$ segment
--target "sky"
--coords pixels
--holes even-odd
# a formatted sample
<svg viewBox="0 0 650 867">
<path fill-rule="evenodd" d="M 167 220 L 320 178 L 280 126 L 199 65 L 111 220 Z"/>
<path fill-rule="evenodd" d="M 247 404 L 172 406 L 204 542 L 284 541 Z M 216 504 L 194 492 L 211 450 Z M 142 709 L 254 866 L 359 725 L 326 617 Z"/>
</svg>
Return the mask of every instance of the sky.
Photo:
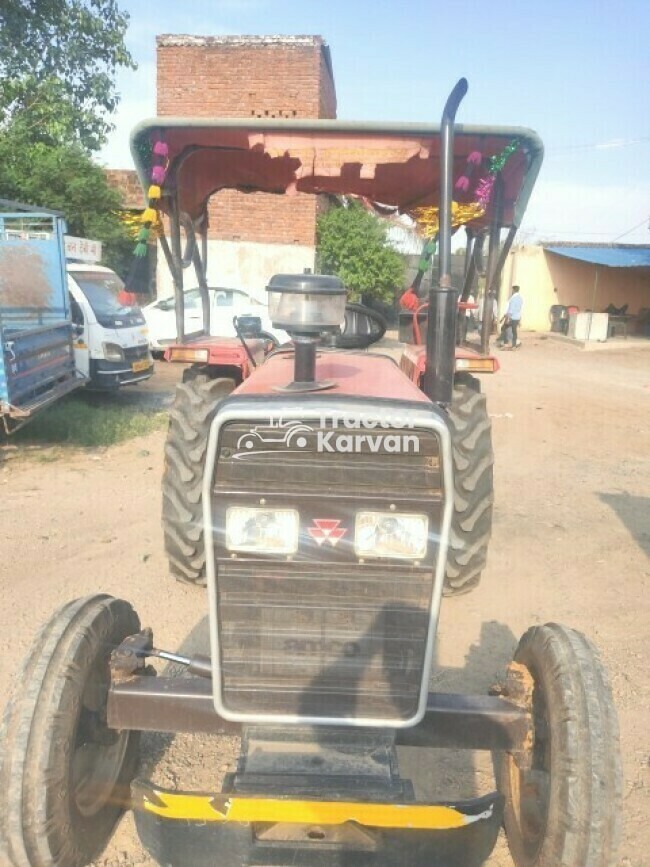
<svg viewBox="0 0 650 867">
<path fill-rule="evenodd" d="M 449 91 L 460 76 L 467 77 L 470 89 L 457 115 L 460 122 L 526 126 L 538 131 L 546 147 L 544 164 L 518 236 L 519 241 L 547 240 L 650 243 L 650 4 L 645 0 L 563 0 L 476 2 L 472 0 L 373 0 L 175 0 L 118 0 L 132 17 L 126 43 L 140 68 L 118 75 L 121 104 L 113 120 L 116 127 L 99 158 L 112 168 L 132 168 L 128 144 L 130 129 L 141 120 L 155 115 L 155 35 L 165 33 L 212 35 L 245 34 L 317 34 L 323 36 L 331 50 L 340 119 L 437 122 Z"/>
</svg>

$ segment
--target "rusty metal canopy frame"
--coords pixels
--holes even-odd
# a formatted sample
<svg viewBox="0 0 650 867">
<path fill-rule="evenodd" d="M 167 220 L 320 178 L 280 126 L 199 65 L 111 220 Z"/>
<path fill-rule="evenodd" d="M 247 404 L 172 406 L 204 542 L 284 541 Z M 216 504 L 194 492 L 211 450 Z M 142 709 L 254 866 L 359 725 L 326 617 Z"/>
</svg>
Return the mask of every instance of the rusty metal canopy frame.
<svg viewBox="0 0 650 867">
<path fill-rule="evenodd" d="M 165 140 L 169 151 L 169 163 L 161 203 L 162 210 L 169 213 L 172 195 L 176 200 L 175 206 L 192 220 L 202 219 L 210 196 L 223 189 L 291 195 L 301 193 L 359 196 L 374 204 L 394 208 L 405 214 L 418 207 L 439 205 L 440 194 L 439 160 L 440 150 L 440 129 L 438 125 L 380 123 L 320 120 L 270 121 L 263 119 L 154 118 L 140 123 L 132 133 L 130 149 L 144 190 L 149 185 L 151 148 L 156 141 Z M 462 174 L 469 153 L 480 150 L 485 163 L 516 138 L 521 144 L 502 171 L 503 194 L 501 227 L 519 226 L 543 159 L 543 143 L 534 131 L 518 127 L 456 125 L 453 176 Z M 490 224 L 491 209 L 468 224 L 478 231 Z M 455 192 L 454 198 L 461 203 L 473 201 L 473 192 Z"/>
</svg>

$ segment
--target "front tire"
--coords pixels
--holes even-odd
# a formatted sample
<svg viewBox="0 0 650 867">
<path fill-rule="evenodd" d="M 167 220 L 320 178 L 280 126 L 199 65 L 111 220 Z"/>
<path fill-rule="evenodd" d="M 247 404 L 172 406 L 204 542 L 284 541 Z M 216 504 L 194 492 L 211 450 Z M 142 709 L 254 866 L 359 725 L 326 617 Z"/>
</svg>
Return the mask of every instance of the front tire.
<svg viewBox="0 0 650 867">
<path fill-rule="evenodd" d="M 106 702 L 110 680 L 109 653 L 128 636 L 140 630 L 139 618 L 128 603 L 103 594 L 75 601 L 61 608 L 40 632 L 27 659 L 14 696 L 6 709 L 0 734 L 0 857 L 0 862 L 15 867 L 84 867 L 103 850 L 121 813 L 129 801 L 129 788 L 137 766 L 139 733 L 110 730 L 106 723 Z"/>
<path fill-rule="evenodd" d="M 532 679 L 533 742 L 527 766 L 506 753 L 500 766 L 500 787 L 506 799 L 504 819 L 508 843 L 516 867 L 614 867 L 620 831 L 622 781 L 617 717 L 607 676 L 596 650 L 583 634 L 557 624 L 530 628 L 520 640 L 514 659 Z"/>
<path fill-rule="evenodd" d="M 219 402 L 235 388 L 235 380 L 228 378 L 213 378 L 197 369 L 189 368 L 182 383 L 177 386 L 174 402 L 170 412 L 170 420 L 165 448 L 165 465 L 162 482 L 163 500 L 162 519 L 165 546 L 171 574 L 184 583 L 201 584 L 205 582 L 205 555 L 202 504 L 202 485 L 206 450 L 210 426 Z"/>
<path fill-rule="evenodd" d="M 485 396 L 480 393 L 480 382 L 474 377 L 465 375 L 457 377 L 448 414 L 454 467 L 454 504 L 443 594 L 449 596 L 469 592 L 477 586 L 487 560 L 487 553 L 492 527 L 493 491 L 493 455 L 490 420 L 488 415 Z"/>
</svg>

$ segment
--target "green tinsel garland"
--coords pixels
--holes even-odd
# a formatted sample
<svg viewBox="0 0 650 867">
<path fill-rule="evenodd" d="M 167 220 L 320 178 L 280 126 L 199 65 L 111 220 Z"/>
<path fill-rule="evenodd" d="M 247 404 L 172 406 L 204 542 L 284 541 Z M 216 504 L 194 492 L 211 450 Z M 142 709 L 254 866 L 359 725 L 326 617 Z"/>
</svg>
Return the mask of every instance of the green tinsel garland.
<svg viewBox="0 0 650 867">
<path fill-rule="evenodd" d="M 516 151 L 520 144 L 520 139 L 515 138 L 498 154 L 494 155 L 490 160 L 489 167 L 489 174 L 496 174 L 504 169 L 504 167 L 510 156 Z"/>
</svg>

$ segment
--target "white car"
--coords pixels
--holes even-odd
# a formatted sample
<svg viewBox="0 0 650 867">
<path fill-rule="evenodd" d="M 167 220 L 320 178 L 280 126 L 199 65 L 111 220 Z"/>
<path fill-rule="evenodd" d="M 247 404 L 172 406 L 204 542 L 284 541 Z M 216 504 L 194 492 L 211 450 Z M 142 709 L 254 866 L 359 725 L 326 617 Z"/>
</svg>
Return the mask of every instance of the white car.
<svg viewBox="0 0 650 867">
<path fill-rule="evenodd" d="M 262 331 L 272 335 L 281 343 L 291 340 L 285 331 L 273 327 L 268 314 L 268 306 L 241 290 L 221 288 L 209 288 L 210 304 L 210 332 L 212 336 L 232 337 L 236 336 L 233 320 L 234 316 L 252 315 L 260 318 Z M 149 338 L 152 351 L 161 352 L 168 345 L 176 341 L 175 297 L 169 297 L 154 302 L 142 308 L 149 331 Z M 202 330 L 203 323 L 201 298 L 199 288 L 187 289 L 184 294 L 185 320 L 185 335 L 189 336 Z"/>
</svg>

